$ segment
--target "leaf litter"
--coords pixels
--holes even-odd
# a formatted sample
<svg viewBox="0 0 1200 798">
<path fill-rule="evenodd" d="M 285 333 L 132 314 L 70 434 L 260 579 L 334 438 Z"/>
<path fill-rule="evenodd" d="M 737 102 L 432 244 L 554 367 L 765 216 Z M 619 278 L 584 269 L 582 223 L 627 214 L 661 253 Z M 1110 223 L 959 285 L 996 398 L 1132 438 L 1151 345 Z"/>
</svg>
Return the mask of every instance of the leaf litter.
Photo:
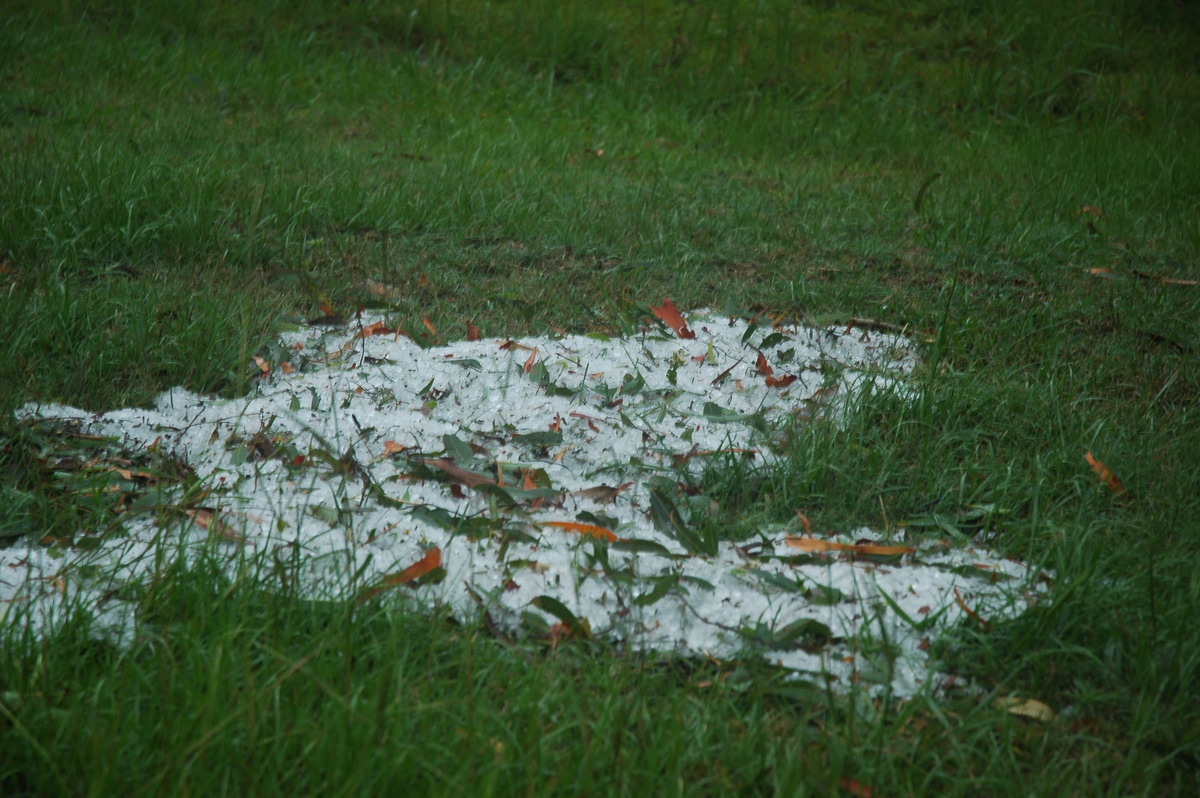
<svg viewBox="0 0 1200 798">
<path fill-rule="evenodd" d="M 821 686 L 906 696 L 964 684 L 930 658 L 930 637 L 965 620 L 977 627 L 1017 615 L 1035 601 L 1050 579 L 969 539 L 857 529 L 823 535 L 797 507 L 799 522 L 729 540 L 714 503 L 686 493 L 711 456 L 744 458 L 746 467 L 767 467 L 780 456 L 781 432 L 790 423 L 839 423 L 872 391 L 912 400 L 918 347 L 904 335 L 847 325 L 819 328 L 697 311 L 685 318 L 668 299 L 650 310 L 662 324 L 623 337 L 579 336 L 483 339 L 471 324 L 465 341 L 435 346 L 433 324 L 406 329 L 382 316 L 283 331 L 275 348 L 279 362 L 254 362 L 262 377 L 250 396 L 228 401 L 175 388 L 159 396 L 153 409 L 122 409 L 96 415 L 62 405 L 26 405 L 17 416 L 109 437 L 126 452 L 156 448 L 186 464 L 204 490 L 173 508 L 125 515 L 121 531 L 87 547 L 22 544 L 0 549 L 0 615 L 42 633 L 78 607 L 90 612 L 94 632 L 129 642 L 139 633 L 135 604 L 121 599 L 121 587 L 151 579 L 166 551 L 193 557 L 221 552 L 232 575 L 253 555 L 299 565 L 299 589 L 313 598 L 441 605 L 506 637 L 524 630 L 557 645 L 565 638 L 603 639 L 624 647 L 730 660 L 760 655 Z"/>
</svg>

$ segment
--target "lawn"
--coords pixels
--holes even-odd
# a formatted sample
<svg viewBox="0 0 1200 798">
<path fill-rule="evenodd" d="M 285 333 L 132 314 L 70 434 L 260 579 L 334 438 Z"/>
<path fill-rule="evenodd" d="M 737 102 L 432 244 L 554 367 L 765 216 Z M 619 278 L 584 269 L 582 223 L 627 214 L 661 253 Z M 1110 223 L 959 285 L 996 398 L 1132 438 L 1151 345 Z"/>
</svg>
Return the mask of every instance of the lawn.
<svg viewBox="0 0 1200 798">
<path fill-rule="evenodd" d="M 489 625 L 399 600 L 327 602 L 267 587 L 263 563 L 250 560 L 235 579 L 221 563 L 160 557 L 156 578 L 127 587 L 143 632 L 130 646 L 95 638 L 83 613 L 42 637 L 9 622 L 0 634 L 0 794 L 530 794 L 1177 795 L 1200 790 L 1200 634 L 1189 632 L 1200 609 L 1200 374 L 1200 13 L 1188 3 L 733 2 L 410 2 L 8 2 L 0 33 L 0 544 L 39 543 L 52 555 L 118 537 L 138 513 L 183 513 L 152 501 L 160 485 L 203 493 L 186 464 L 14 418 L 22 404 L 59 402 L 93 411 L 147 405 L 171 386 L 233 398 L 251 393 L 279 330 L 368 307 L 418 335 L 432 327 L 443 336 L 623 335 L 654 322 L 647 309 L 662 302 L 819 324 L 865 319 L 906 333 L 923 348 L 915 402 L 867 401 L 848 425 L 795 424 L 769 468 L 712 470 L 696 488 L 743 528 L 795 524 L 799 508 L 820 532 L 867 525 L 901 539 L 915 529 L 975 539 L 1054 574 L 1048 594 L 1022 616 L 985 626 L 967 619 L 935 644 L 940 662 L 977 689 L 902 699 L 802 688 L 764 658 L 702 659 L 651 655 L 590 640 L 500 635 Z M 95 464 L 119 458 L 146 477 L 115 490 Z M 1040 701 L 1054 717 L 1011 713 L 1010 699 Z"/>
</svg>

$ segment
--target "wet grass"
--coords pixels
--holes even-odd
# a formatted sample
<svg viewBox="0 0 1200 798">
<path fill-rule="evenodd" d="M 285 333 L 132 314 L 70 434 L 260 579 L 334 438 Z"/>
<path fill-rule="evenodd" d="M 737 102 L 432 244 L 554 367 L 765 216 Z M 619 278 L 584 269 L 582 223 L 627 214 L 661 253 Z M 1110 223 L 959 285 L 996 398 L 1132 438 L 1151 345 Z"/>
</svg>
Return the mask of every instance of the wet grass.
<svg viewBox="0 0 1200 798">
<path fill-rule="evenodd" d="M 9 3 L 0 30 L 0 416 L 34 399 L 99 409 L 146 403 L 171 385 L 235 395 L 249 389 L 248 361 L 281 322 L 372 306 L 449 332 L 476 323 L 485 335 L 623 329 L 636 320 L 636 302 L 739 306 L 830 321 L 862 316 L 912 328 L 929 341 L 916 405 L 877 401 L 844 430 L 797 426 L 784 464 L 767 472 L 715 468 L 703 486 L 743 523 L 789 521 L 800 508 L 823 529 L 943 523 L 1057 572 L 1052 601 L 997 629 L 963 629 L 943 644 L 942 661 L 986 690 L 976 698 L 891 704 L 795 691 L 764 663 L 665 663 L 583 645 L 504 647 L 482 628 L 389 607 L 326 607 L 176 566 L 145 587 L 146 636 L 126 650 L 93 640 L 77 625 L 43 641 L 8 632 L 0 658 L 0 782 L 4 793 L 379 792 L 402 780 L 422 792 L 856 793 L 853 782 L 886 793 L 1184 794 L 1194 787 L 1200 744 L 1194 687 L 1200 655 L 1191 626 L 1200 598 L 1192 555 L 1200 512 L 1197 250 L 1200 242 L 1196 11 L 1185 4 L 809 4 L 690 3 L 199 4 Z M 120 519 L 102 491 L 64 488 L 61 440 L 2 421 L 0 534 L 63 537 Z M 1036 696 L 1059 714 L 1046 725 L 996 710 L 993 697 Z M 1088 450 L 1115 469 L 1129 493 L 1108 492 L 1082 458 Z"/>
</svg>

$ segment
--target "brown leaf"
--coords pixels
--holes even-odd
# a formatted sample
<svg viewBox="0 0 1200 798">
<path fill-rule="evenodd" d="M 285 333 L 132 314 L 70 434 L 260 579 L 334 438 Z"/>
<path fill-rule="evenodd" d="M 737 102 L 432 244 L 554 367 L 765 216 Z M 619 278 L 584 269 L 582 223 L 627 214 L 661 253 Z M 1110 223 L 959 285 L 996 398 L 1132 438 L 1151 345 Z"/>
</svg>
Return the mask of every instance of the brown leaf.
<svg viewBox="0 0 1200 798">
<path fill-rule="evenodd" d="M 1108 467 L 1094 457 L 1090 451 L 1085 453 L 1085 459 L 1091 468 L 1095 471 L 1099 478 L 1115 495 L 1122 496 L 1127 492 L 1123 484 Z"/>
<path fill-rule="evenodd" d="M 466 324 L 467 333 L 466 338 L 467 341 L 478 341 L 481 337 L 481 332 L 480 328 L 468 322 Z"/>
<path fill-rule="evenodd" d="M 694 339 L 696 334 L 687 327 L 686 322 L 671 299 L 667 298 L 659 307 L 651 306 L 650 309 L 656 317 L 671 328 L 680 339 Z"/>
<path fill-rule="evenodd" d="M 481 484 L 488 484 L 497 485 L 496 481 L 471 471 L 459 467 L 450 460 L 446 459 L 423 459 L 422 463 L 443 472 L 451 482 L 456 482 L 473 488 Z"/>
<path fill-rule="evenodd" d="M 229 525 L 221 521 L 212 508 L 196 508 L 188 509 L 184 512 L 196 526 L 226 539 L 238 542 L 244 542 L 244 537 Z"/>
<path fill-rule="evenodd" d="M 782 377 L 767 376 L 764 381 L 768 387 L 776 387 L 781 388 L 789 386 L 797 380 L 797 375 L 786 375 Z"/>
<path fill-rule="evenodd" d="M 1151 279 L 1166 284 L 1186 286 L 1193 286 L 1200 285 L 1200 281 L 1192 279 L 1171 278 L 1140 271 L 1133 269 L 1133 273 L 1137 276 L 1144 279 Z"/>
<path fill-rule="evenodd" d="M 572 495 L 592 500 L 602 504 L 607 504 L 613 502 L 619 494 L 632 486 L 633 482 L 626 482 L 616 487 L 612 487 L 605 485 L 574 491 Z"/>
</svg>

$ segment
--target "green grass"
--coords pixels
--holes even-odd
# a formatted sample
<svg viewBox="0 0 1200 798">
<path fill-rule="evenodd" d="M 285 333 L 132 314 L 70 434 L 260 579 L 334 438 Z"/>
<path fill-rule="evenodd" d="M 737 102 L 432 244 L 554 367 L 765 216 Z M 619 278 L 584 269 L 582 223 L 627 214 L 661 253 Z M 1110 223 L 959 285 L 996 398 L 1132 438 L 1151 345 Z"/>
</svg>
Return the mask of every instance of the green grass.
<svg viewBox="0 0 1200 798">
<path fill-rule="evenodd" d="M 943 660 L 988 691 L 976 698 L 891 704 L 791 690 L 765 663 L 674 662 L 574 644 L 549 649 L 530 639 L 511 651 L 480 627 L 386 606 L 315 605 L 249 576 L 227 585 L 204 567 L 168 567 L 136 596 L 146 615 L 146 636 L 125 650 L 92 640 L 76 625 L 42 641 L 7 632 L 0 655 L 0 793 L 384 793 L 406 784 L 416 793 L 850 793 L 849 778 L 885 794 L 1190 794 L 1200 765 L 1200 647 L 1193 629 L 1200 593 L 1193 552 L 1200 530 L 1200 286 L 1162 281 L 1200 279 L 1199 17 L 1188 3 L 940 3 L 649 2 L 54 3 L 9 2 L 0 24 L 0 419 L 27 400 L 59 401 L 96 410 L 146 402 L 171 385 L 235 395 L 249 389 L 247 361 L 281 321 L 381 303 L 415 324 L 427 315 L 446 336 L 478 323 L 486 334 L 624 329 L 646 301 L 790 311 L 820 320 L 870 317 L 930 332 L 919 403 L 875 402 L 847 430 L 796 427 L 783 464 L 764 473 L 714 467 L 702 487 L 745 524 L 789 521 L 799 506 L 823 527 L 947 522 L 1058 572 L 1051 602 L 986 633 L 964 627 L 944 644 Z M 104 490 L 66 488 L 63 438 L 0 420 L 0 535 L 75 538 L 120 524 Z M 1032 695 L 1061 713 L 1043 725 L 994 709 L 992 697 Z M 1106 491 L 1082 458 L 1091 449 L 1131 490 L 1121 499 Z"/>
</svg>

